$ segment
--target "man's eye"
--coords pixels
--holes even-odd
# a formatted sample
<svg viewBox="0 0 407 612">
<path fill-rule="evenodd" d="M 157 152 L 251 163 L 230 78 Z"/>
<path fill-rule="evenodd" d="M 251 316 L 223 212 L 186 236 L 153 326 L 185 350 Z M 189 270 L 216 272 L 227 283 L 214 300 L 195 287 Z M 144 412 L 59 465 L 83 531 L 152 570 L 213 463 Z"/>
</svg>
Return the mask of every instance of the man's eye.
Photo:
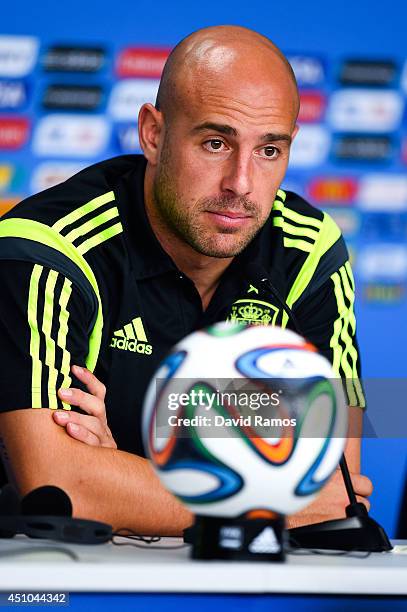
<svg viewBox="0 0 407 612">
<path fill-rule="evenodd" d="M 274 158 L 278 156 L 279 151 L 275 146 L 269 145 L 263 148 L 264 154 L 265 157 L 270 158 Z"/>
<path fill-rule="evenodd" d="M 224 145 L 223 141 L 219 139 L 210 139 L 204 143 L 205 148 L 208 150 L 212 152 L 221 150 Z"/>
</svg>

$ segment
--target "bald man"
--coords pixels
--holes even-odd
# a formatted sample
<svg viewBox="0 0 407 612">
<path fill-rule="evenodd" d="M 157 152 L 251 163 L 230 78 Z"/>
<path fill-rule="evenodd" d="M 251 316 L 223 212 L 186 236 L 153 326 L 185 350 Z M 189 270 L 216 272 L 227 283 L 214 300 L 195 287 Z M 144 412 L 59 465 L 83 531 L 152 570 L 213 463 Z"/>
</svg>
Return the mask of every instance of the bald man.
<svg viewBox="0 0 407 612">
<path fill-rule="evenodd" d="M 219 320 L 241 320 L 253 324 L 281 325 L 300 330 L 333 363 L 338 375 L 350 378 L 349 407 L 353 434 L 346 451 L 357 493 L 367 506 L 372 483 L 360 473 L 359 443 L 363 398 L 357 383 L 359 364 L 353 309 L 353 279 L 342 237 L 332 220 L 297 196 L 279 189 L 287 168 L 291 142 L 296 137 L 299 100 L 294 74 L 284 56 L 269 39 L 244 28 L 223 26 L 201 30 L 187 37 L 172 51 L 164 70 L 155 106 L 145 103 L 139 113 L 139 137 L 144 156 L 123 156 L 92 166 L 62 184 L 23 201 L 0 222 L 1 338 L 0 428 L 4 460 L 9 474 L 23 493 L 43 484 L 54 484 L 66 490 L 72 498 L 75 516 L 97 519 L 145 533 L 178 534 L 193 521 L 189 512 L 163 488 L 143 455 L 141 436 L 141 406 L 146 387 L 162 357 L 176 342 L 190 332 Z M 341 477 L 337 472 L 314 505 L 289 520 L 292 526 L 344 515 L 347 499 Z"/>
</svg>

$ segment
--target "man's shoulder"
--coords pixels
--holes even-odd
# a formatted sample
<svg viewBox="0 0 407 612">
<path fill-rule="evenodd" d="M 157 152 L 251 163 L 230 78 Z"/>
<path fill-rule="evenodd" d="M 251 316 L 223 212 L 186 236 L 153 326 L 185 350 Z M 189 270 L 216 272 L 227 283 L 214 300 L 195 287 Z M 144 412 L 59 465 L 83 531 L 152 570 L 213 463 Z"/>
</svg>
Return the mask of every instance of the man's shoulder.
<svg viewBox="0 0 407 612">
<path fill-rule="evenodd" d="M 0 260 L 24 261 L 55 270 L 68 278 L 90 294 L 97 291 L 100 281 L 112 283 L 111 277 L 105 274 L 106 267 L 112 262 L 123 262 L 127 256 L 123 243 L 127 204 L 132 201 L 131 192 L 134 184 L 138 184 L 136 172 L 144 172 L 142 156 L 126 156 L 107 160 L 86 168 L 66 181 L 29 198 L 20 203 L 0 220 Z"/>
<path fill-rule="evenodd" d="M 263 261 L 277 278 L 284 276 L 285 280 L 283 284 L 290 299 L 290 303 L 294 303 L 299 297 L 303 298 L 308 292 L 316 290 L 337 270 L 348 260 L 348 253 L 340 229 L 330 215 L 312 205 L 302 197 L 290 191 L 284 191 L 280 189 L 277 193 L 266 231 L 261 239 L 261 250 Z"/>
<path fill-rule="evenodd" d="M 322 211 L 294 192 L 279 189 L 277 193 L 273 208 L 274 215 L 273 222 L 274 226 L 280 226 L 283 231 L 285 240 L 284 240 L 286 248 L 292 246 L 298 250 L 302 250 L 301 247 L 307 252 L 311 253 L 321 249 L 325 252 L 329 248 L 338 242 L 343 242 L 342 235 L 340 229 L 334 220 L 326 211 Z M 309 242 L 309 246 L 303 242 L 305 241 Z"/>
<path fill-rule="evenodd" d="M 290 215 L 290 211 L 298 215 L 304 217 L 304 224 L 307 219 L 313 219 L 322 223 L 324 216 L 324 212 L 311 204 L 301 196 L 291 191 L 279 189 L 276 195 L 276 201 L 274 205 L 274 210 L 281 210 L 283 215 L 285 215 L 289 218 L 293 219 L 293 215 Z M 279 201 L 283 206 L 278 206 Z M 317 226 L 316 222 L 313 226 Z"/>
<path fill-rule="evenodd" d="M 55 225 L 58 221 L 77 211 L 87 212 L 86 205 L 94 202 L 96 207 L 103 206 L 103 202 L 114 201 L 116 205 L 121 204 L 117 201 L 116 186 L 127 177 L 142 167 L 145 162 L 143 157 L 139 155 L 125 155 L 105 160 L 87 167 L 63 182 L 27 198 L 18 204 L 1 219 L 3 220 L 16 218 L 33 220 L 50 226 Z"/>
</svg>

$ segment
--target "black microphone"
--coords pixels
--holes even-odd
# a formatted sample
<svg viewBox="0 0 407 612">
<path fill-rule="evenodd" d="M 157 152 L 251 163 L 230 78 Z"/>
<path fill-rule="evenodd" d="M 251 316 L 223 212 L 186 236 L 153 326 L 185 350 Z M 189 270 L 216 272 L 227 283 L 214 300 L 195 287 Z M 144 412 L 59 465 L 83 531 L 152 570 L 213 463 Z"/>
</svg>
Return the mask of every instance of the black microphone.
<svg viewBox="0 0 407 612">
<path fill-rule="evenodd" d="M 346 460 L 345 456 L 343 453 L 340 463 L 340 467 L 345 486 L 350 503 L 345 509 L 347 517 L 360 516 L 367 516 L 368 512 L 366 506 L 362 503 L 357 501 Z"/>
<path fill-rule="evenodd" d="M 46 485 L 38 488 L 27 494 L 20 504 L 20 512 L 16 519 L 15 533 L 23 533 L 31 538 L 43 538 L 72 543 L 93 544 L 99 544 L 110 540 L 112 536 L 112 527 L 108 524 L 92 520 L 72 518 L 72 503 L 67 493 L 60 488 L 52 485 Z"/>
<path fill-rule="evenodd" d="M 18 534 L 23 534 L 31 538 L 42 538 L 72 543 L 89 544 L 97 544 L 109 541 L 112 537 L 112 526 L 98 521 L 84 519 L 72 518 L 72 504 L 68 495 L 58 487 L 49 485 L 40 487 L 30 492 L 21 500 L 16 490 L 10 485 L 6 485 L 0 492 L 0 538 L 11 538 Z"/>
<path fill-rule="evenodd" d="M 43 515 L 56 516 L 64 516 L 71 517 L 73 508 L 71 501 L 67 493 L 57 486 L 46 485 L 33 490 L 25 496 L 21 502 L 21 514 L 27 516 L 39 516 Z"/>
</svg>

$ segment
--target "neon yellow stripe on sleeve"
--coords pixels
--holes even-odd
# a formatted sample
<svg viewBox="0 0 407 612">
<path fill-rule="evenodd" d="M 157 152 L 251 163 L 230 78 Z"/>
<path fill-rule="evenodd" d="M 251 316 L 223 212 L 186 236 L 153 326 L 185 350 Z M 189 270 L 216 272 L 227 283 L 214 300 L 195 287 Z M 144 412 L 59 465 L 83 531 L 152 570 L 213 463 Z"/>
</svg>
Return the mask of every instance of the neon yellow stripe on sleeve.
<svg viewBox="0 0 407 612">
<path fill-rule="evenodd" d="M 330 341 L 330 346 L 333 350 L 333 368 L 336 374 L 340 374 L 340 369 L 343 349 L 339 343 L 339 339 L 341 334 L 344 320 L 340 306 L 342 299 L 340 281 L 338 272 L 335 272 L 331 277 L 334 284 L 334 290 L 339 313 L 337 318 L 334 322 L 334 331 Z"/>
<path fill-rule="evenodd" d="M 355 291 L 355 284 L 351 266 L 349 260 L 345 263 L 345 268 L 349 278 L 351 285 L 353 291 Z"/>
<path fill-rule="evenodd" d="M 348 310 L 349 316 L 349 320 L 353 334 L 356 330 L 356 321 L 354 313 L 354 301 L 355 299 L 354 292 L 350 285 L 349 279 L 343 265 L 339 270 L 341 276 L 342 282 L 344 288 L 345 294 L 350 303 Z"/>
<path fill-rule="evenodd" d="M 322 221 L 309 216 L 303 215 L 287 207 L 280 201 L 276 200 L 273 206 L 273 210 L 278 210 L 282 212 L 283 216 L 297 223 L 309 226 L 312 226 L 320 229 L 323 223 L 323 219 Z"/>
<path fill-rule="evenodd" d="M 54 306 L 54 299 L 55 287 L 58 275 L 56 271 L 50 269 L 46 282 L 44 300 L 44 308 L 42 329 L 45 339 L 46 352 L 45 357 L 45 362 L 49 370 L 47 387 L 48 389 L 48 406 L 53 409 L 58 409 L 57 399 L 55 393 L 58 371 L 55 366 L 55 342 L 52 336 L 52 329 Z"/>
<path fill-rule="evenodd" d="M 120 234 L 123 230 L 121 223 L 117 223 L 98 234 L 86 240 L 77 247 L 77 251 L 82 255 L 87 252 L 92 248 L 113 237 L 116 235 Z"/>
<path fill-rule="evenodd" d="M 334 333 L 331 339 L 330 344 L 334 351 L 334 372 L 341 376 L 341 368 L 346 379 L 353 379 L 353 371 L 347 359 L 347 355 L 351 347 L 353 347 L 352 340 L 348 333 L 349 313 L 344 301 L 343 292 L 340 280 L 340 274 L 337 272 L 330 276 L 334 283 L 334 290 L 337 302 L 339 315 L 334 324 Z M 350 405 L 357 405 L 357 399 L 353 385 L 347 384 Z M 341 353 L 339 368 L 335 355 L 335 351 L 340 347 Z M 339 344 L 339 336 L 345 346 L 345 350 L 342 349 Z M 337 324 L 338 319 L 341 323 L 341 330 Z"/>
<path fill-rule="evenodd" d="M 281 227 L 285 233 L 291 234 L 297 236 L 305 236 L 310 238 L 316 241 L 318 237 L 318 232 L 307 227 L 303 227 L 295 226 L 289 223 L 282 217 L 278 217 L 274 219 L 274 226 Z"/>
<path fill-rule="evenodd" d="M 289 247 L 298 249 L 306 252 L 311 253 L 314 248 L 314 244 L 308 242 L 303 240 L 297 239 L 293 239 L 286 237 L 284 237 L 283 244 L 284 242 L 284 247 Z"/>
<path fill-rule="evenodd" d="M 87 214 L 92 212 L 111 201 L 115 200 L 114 192 L 111 191 L 95 198 L 76 209 L 64 217 L 60 219 L 53 225 L 53 229 L 57 232 L 59 232 L 66 227 L 74 223 L 82 217 Z"/>
<path fill-rule="evenodd" d="M 69 312 L 67 307 L 72 291 L 72 282 L 68 279 L 66 277 L 61 292 L 59 300 L 60 311 L 59 324 L 57 343 L 62 350 L 63 355 L 62 356 L 61 373 L 63 377 L 62 387 L 66 388 L 70 387 L 72 380 L 70 374 L 71 354 L 66 348 L 66 341 L 68 333 L 68 328 Z M 70 405 L 62 401 L 63 408 L 67 410 L 71 409 Z"/>
<path fill-rule="evenodd" d="M 32 400 L 31 398 L 32 408 L 42 408 L 41 386 L 42 368 L 42 363 L 39 357 L 40 353 L 40 339 L 38 327 L 37 316 L 38 290 L 39 281 L 43 268 L 41 265 L 36 264 L 33 269 L 30 280 L 28 303 L 28 321 L 30 329 L 30 354 L 32 362 L 32 382 L 31 386 Z"/>
<path fill-rule="evenodd" d="M 84 235 L 99 226 L 114 218 L 119 216 L 119 213 L 117 207 L 112 207 L 112 208 L 89 220 L 85 223 L 77 228 L 72 230 L 64 237 L 71 242 L 72 242 L 79 237 Z"/>
</svg>

